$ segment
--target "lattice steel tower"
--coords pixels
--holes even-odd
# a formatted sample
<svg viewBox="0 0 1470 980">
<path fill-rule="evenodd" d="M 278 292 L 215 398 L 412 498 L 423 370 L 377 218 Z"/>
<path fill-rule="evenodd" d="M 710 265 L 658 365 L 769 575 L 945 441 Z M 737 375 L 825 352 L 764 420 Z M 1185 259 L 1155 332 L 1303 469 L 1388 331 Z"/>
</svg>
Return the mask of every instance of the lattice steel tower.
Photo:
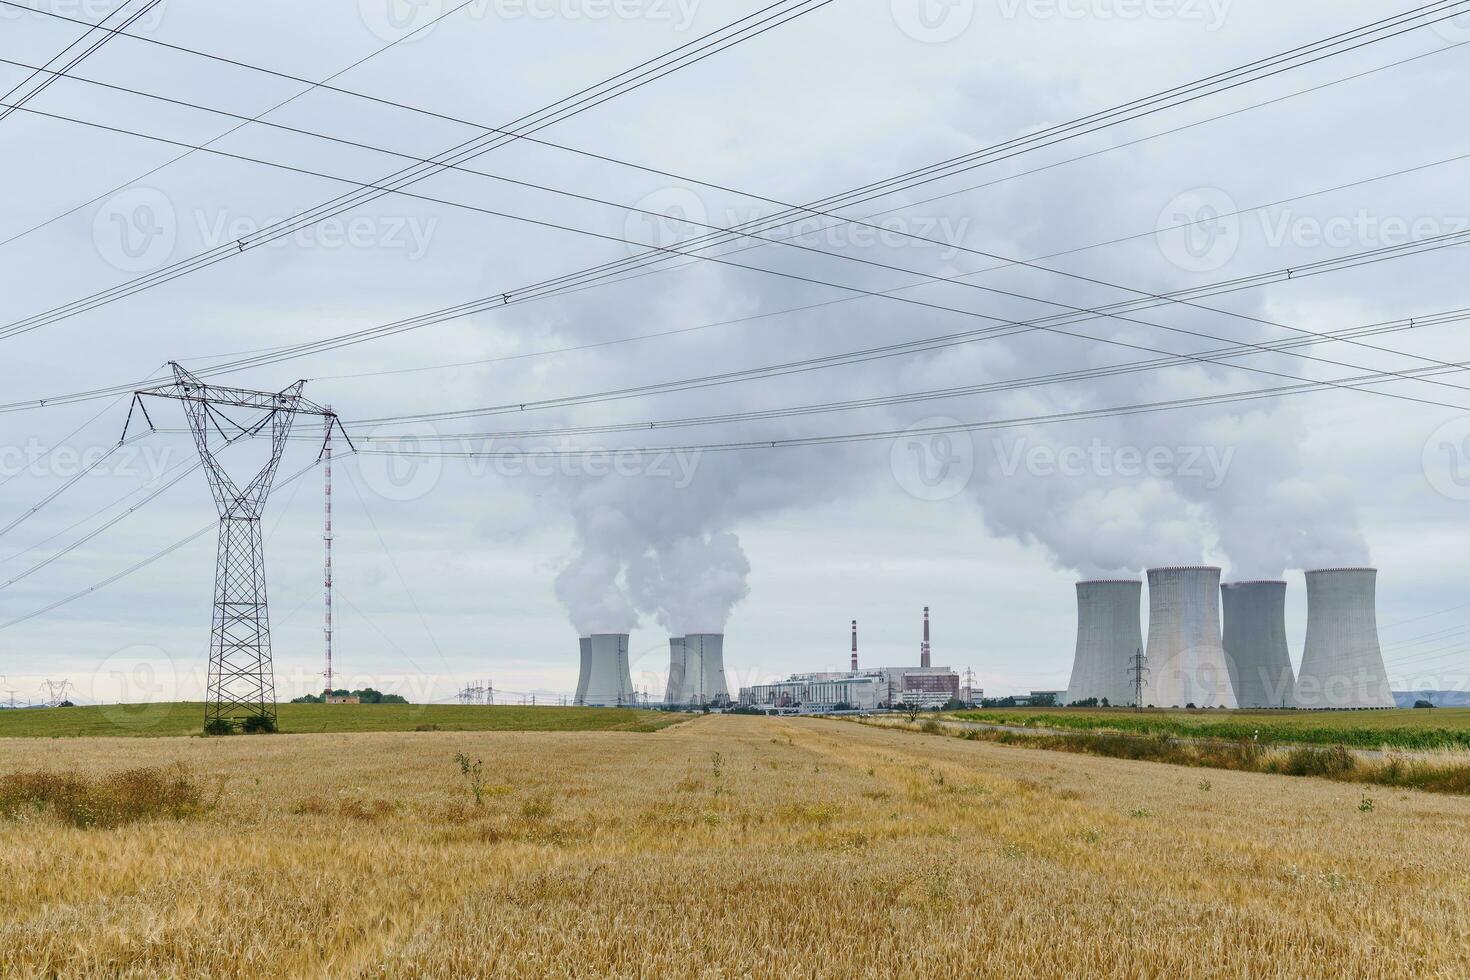
<svg viewBox="0 0 1470 980">
<path fill-rule="evenodd" d="M 276 713 L 261 517 L 296 415 L 321 416 L 340 427 L 333 412 L 302 397 L 303 380 L 279 392 L 266 392 L 208 384 L 173 362 L 174 382 L 135 392 L 134 403 L 152 428 L 142 396 L 159 397 L 182 402 L 220 517 L 205 724 L 207 728 L 221 720 L 233 720 L 237 713 L 269 719 L 273 727 Z M 235 443 L 269 431 L 270 457 L 243 488 L 223 468 L 218 453 Z M 245 410 L 252 416 L 244 425 L 227 415 L 225 409 Z"/>
</svg>

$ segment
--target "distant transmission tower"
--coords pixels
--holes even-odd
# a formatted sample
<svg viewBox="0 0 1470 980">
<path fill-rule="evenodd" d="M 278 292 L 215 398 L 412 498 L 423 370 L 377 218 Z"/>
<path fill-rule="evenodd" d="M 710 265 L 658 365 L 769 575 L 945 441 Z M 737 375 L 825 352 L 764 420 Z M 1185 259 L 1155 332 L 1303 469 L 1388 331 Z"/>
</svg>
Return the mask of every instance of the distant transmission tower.
<svg viewBox="0 0 1470 980">
<path fill-rule="evenodd" d="M 342 429 L 333 412 L 302 397 L 303 380 L 277 393 L 207 384 L 172 361 L 173 382 L 135 392 L 123 434 L 125 439 L 134 407 L 140 410 L 150 429 L 154 427 L 143 400 L 144 395 L 182 402 L 219 513 L 219 531 L 205 724 L 230 723 L 236 710 L 275 722 L 275 690 L 270 641 L 261 516 L 297 414 L 320 416 Z M 271 451 L 268 460 L 242 489 L 220 464 L 219 453 L 237 441 L 259 435 L 269 429 Z M 243 410 L 251 417 L 242 425 L 225 410 Z M 341 430 L 350 448 L 352 440 Z"/>
<path fill-rule="evenodd" d="M 1135 696 L 1135 710 L 1141 711 L 1143 707 L 1143 692 L 1146 682 L 1146 678 L 1149 671 L 1146 658 L 1141 649 L 1137 649 L 1128 671 L 1131 677 Z"/>
</svg>

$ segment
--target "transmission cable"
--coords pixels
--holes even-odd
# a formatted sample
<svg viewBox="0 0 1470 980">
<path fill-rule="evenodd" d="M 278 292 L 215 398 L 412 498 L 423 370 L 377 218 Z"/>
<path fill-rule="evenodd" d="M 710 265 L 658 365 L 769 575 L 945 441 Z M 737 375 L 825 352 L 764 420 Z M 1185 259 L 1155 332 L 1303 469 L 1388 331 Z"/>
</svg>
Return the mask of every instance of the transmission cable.
<svg viewBox="0 0 1470 980">
<path fill-rule="evenodd" d="M 532 132 L 554 125 L 649 84 L 834 2 L 830 0 L 781 0 L 758 11 L 508 123 L 502 130 L 463 141 L 437 154 L 428 165 L 414 165 L 385 176 L 379 184 L 366 185 L 274 223 L 235 242 L 204 251 L 147 274 L 0 327 L 0 336 L 11 336 L 57 322 L 197 271 L 355 208 L 443 171 L 445 163 L 461 163 L 512 143 L 522 130 Z"/>
</svg>

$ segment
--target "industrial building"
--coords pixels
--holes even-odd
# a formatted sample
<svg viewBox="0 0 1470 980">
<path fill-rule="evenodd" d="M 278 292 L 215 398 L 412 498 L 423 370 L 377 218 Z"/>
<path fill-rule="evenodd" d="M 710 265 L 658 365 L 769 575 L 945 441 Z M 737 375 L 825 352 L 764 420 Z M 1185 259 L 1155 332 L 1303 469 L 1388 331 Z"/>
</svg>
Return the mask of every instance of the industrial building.
<svg viewBox="0 0 1470 980">
<path fill-rule="evenodd" d="M 1220 615 L 1220 568 L 1206 566 L 1185 566 L 1148 569 L 1150 619 L 1146 652 L 1148 672 L 1145 703 L 1163 707 L 1236 708 L 1237 704 L 1222 645 Z"/>
<path fill-rule="evenodd" d="M 696 706 L 729 704 L 730 699 L 723 659 L 723 634 L 702 633 L 670 638 L 670 667 L 664 702 L 670 705 Z"/>
<path fill-rule="evenodd" d="M 1058 700 L 1059 704 L 1093 700 L 1119 706 L 1136 704 L 1137 696 L 1132 674 L 1135 659 L 1142 650 L 1141 613 L 1142 582 L 1136 580 L 1096 580 L 1077 582 L 1077 633 L 1073 667 L 1068 687 Z"/>
<path fill-rule="evenodd" d="M 586 651 L 577 687 L 576 704 L 592 706 L 630 706 L 637 703 L 630 672 L 628 634 L 593 634 L 578 645 Z"/>
<path fill-rule="evenodd" d="M 794 674 L 784 682 L 740 688 L 740 704 L 761 707 L 786 708 L 813 711 L 831 710 L 840 705 L 865 710 L 911 705 L 936 708 L 960 697 L 960 676 L 948 667 L 930 667 L 929 611 L 926 606 L 920 652 L 921 667 L 910 666 L 858 669 L 857 620 L 851 623 L 850 671 Z"/>
<path fill-rule="evenodd" d="M 1229 674 L 1239 708 L 1285 708 L 1293 703 L 1294 679 L 1285 629 L 1285 601 L 1288 583 L 1274 580 L 1228 583 L 1221 586 L 1223 617 L 1223 642 Z"/>
<path fill-rule="evenodd" d="M 1350 709 L 1391 708 L 1395 706 L 1380 648 L 1376 619 L 1376 570 L 1371 568 L 1341 568 L 1307 571 L 1308 622 L 1300 672 L 1295 685 L 1294 702 L 1297 707 L 1309 709 Z"/>
</svg>

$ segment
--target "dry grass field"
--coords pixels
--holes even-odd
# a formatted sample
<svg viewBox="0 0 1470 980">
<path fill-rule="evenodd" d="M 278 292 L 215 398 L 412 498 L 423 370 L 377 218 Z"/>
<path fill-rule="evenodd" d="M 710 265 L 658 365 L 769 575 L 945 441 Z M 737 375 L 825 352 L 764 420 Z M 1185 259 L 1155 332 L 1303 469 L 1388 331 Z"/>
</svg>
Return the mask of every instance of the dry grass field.
<svg viewBox="0 0 1470 980">
<path fill-rule="evenodd" d="M 199 812 L 105 828 L 72 826 L 50 815 L 21 811 L 0 819 L 0 976 L 122 977 L 724 977 L 983 976 L 1006 977 L 1462 977 L 1470 975 L 1470 800 L 1301 779 L 1075 756 L 815 720 L 707 716 L 654 733 L 368 733 L 228 738 L 0 740 L 0 774 L 40 770 L 94 775 L 180 763 L 203 792 Z M 484 760 L 476 806 L 473 761 Z"/>
</svg>

